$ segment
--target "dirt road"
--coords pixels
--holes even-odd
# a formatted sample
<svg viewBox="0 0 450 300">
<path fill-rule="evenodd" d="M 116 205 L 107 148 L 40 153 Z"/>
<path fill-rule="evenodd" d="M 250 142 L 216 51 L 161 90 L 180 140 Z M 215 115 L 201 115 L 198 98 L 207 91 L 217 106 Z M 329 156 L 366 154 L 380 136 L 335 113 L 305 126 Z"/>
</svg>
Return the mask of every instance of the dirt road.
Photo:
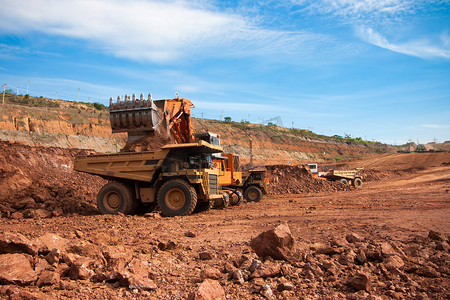
<svg viewBox="0 0 450 300">
<path fill-rule="evenodd" d="M 184 299 L 199 293 L 200 287 L 210 278 L 220 283 L 218 289 L 228 299 L 297 299 L 301 298 L 356 299 L 425 299 L 429 298 L 446 299 L 450 298 L 450 262 L 448 245 L 450 230 L 450 153 L 373 156 L 365 161 L 353 162 L 348 164 L 365 166 L 369 170 L 378 174 L 381 180 L 365 182 L 362 190 L 336 191 L 314 193 L 269 195 L 258 203 L 247 203 L 222 210 L 211 210 L 184 217 L 164 218 L 155 213 L 138 216 L 117 216 L 68 214 L 50 218 L 0 219 L 0 232 L 21 234 L 40 247 L 38 254 L 29 257 L 39 282 L 42 275 L 38 274 L 37 265 L 52 249 L 43 250 L 36 239 L 50 233 L 67 242 L 60 250 L 59 261 L 45 268 L 55 275 L 45 284 L 13 284 L 4 282 L 0 289 L 0 295 L 17 299 L 79 298 L 90 294 L 90 299 L 113 299 L 117 298 Z M 249 245 L 251 238 L 281 223 L 287 223 L 295 241 L 295 259 L 284 262 L 257 257 Z M 146 284 L 131 284 L 131 278 L 124 284 L 123 267 L 132 273 L 131 277 L 145 274 Z M 255 260 L 265 266 L 266 273 L 260 276 L 250 272 L 246 262 Z M 81 276 L 74 254 L 89 259 L 86 269 L 89 276 Z M 394 254 L 388 254 L 384 243 L 388 243 Z M 365 275 L 369 280 L 361 288 L 358 281 L 363 281 Z M 114 258 L 123 259 L 123 263 L 114 263 Z M 356 241 L 351 241 L 351 236 L 357 236 Z M 350 256 L 350 262 L 344 262 Z"/>
</svg>

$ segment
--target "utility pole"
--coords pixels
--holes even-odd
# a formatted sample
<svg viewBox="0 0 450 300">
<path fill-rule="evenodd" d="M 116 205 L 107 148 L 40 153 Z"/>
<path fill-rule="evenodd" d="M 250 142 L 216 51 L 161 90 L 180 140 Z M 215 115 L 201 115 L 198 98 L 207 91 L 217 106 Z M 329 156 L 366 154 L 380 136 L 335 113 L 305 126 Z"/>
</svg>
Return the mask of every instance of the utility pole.
<svg viewBox="0 0 450 300">
<path fill-rule="evenodd" d="M 5 96 L 6 84 L 5 82 L 3 86 L 4 87 L 3 94 L 2 106 L 3 105 L 4 105 Z"/>
<path fill-rule="evenodd" d="M 29 79 L 27 82 L 27 90 L 26 94 L 29 94 Z"/>
<path fill-rule="evenodd" d="M 79 101 L 79 94 L 80 88 L 78 88 L 77 101 L 78 103 Z"/>
<path fill-rule="evenodd" d="M 253 165 L 253 151 L 252 138 L 250 138 L 250 164 Z"/>
</svg>

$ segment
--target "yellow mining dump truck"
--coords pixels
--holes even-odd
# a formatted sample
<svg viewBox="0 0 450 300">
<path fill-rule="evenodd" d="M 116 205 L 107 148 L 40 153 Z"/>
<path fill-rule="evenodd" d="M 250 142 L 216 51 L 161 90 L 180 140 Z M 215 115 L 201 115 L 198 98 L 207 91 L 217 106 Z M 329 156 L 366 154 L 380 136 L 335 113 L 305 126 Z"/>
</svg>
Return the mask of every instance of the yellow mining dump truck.
<svg viewBox="0 0 450 300">
<path fill-rule="evenodd" d="M 362 181 L 363 177 L 358 172 L 364 168 L 358 168 L 351 170 L 339 170 L 329 169 L 325 172 L 319 172 L 317 164 L 308 164 L 309 169 L 313 176 L 317 178 L 332 181 L 339 181 L 347 186 L 353 186 L 358 189 L 362 187 L 363 182 Z"/>
<path fill-rule="evenodd" d="M 338 180 L 342 183 L 348 186 L 350 185 L 355 187 L 357 188 L 361 188 L 362 186 L 362 176 L 358 174 L 359 169 L 354 169 L 356 170 L 330 170 L 327 174 L 323 175 L 323 177 L 328 179 L 329 180 L 334 180 L 334 181 Z"/>
<path fill-rule="evenodd" d="M 194 210 L 197 204 L 206 203 L 214 203 L 216 199 L 224 197 L 218 184 L 219 169 L 213 168 L 211 154 L 223 152 L 222 147 L 210 144 L 204 141 L 200 141 L 196 143 L 172 144 L 166 145 L 159 151 L 134 152 L 99 155 L 93 155 L 77 157 L 74 163 L 74 170 L 101 176 L 111 182 L 102 187 L 97 196 L 97 205 L 100 212 L 106 214 L 114 214 L 119 213 L 132 214 L 140 204 L 151 208 L 157 205 L 163 214 L 170 216 L 188 215 Z"/>
</svg>

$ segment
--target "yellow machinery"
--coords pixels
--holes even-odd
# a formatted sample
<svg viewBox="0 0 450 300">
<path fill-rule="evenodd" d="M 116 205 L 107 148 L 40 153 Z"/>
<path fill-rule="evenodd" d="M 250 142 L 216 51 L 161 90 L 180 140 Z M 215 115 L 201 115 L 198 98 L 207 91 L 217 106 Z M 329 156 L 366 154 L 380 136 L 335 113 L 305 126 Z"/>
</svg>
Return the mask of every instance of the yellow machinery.
<svg viewBox="0 0 450 300">
<path fill-rule="evenodd" d="M 171 99 L 153 100 L 150 93 L 145 100 L 142 93 L 138 99 L 133 93 L 132 97 L 125 95 L 123 101 L 119 96 L 115 103 L 111 97 L 109 109 L 112 133 L 128 132 L 128 143 L 133 143 L 143 138 L 154 138 L 149 141 L 157 144 L 170 139 L 174 144 L 164 145 L 160 151 L 150 151 L 79 157 L 75 162 L 75 170 L 98 175 L 113 181 L 102 188 L 97 197 L 98 208 L 103 213 L 132 213 L 139 204 L 154 207 L 157 203 L 165 215 L 183 215 L 191 213 L 198 202 L 207 202 L 211 206 L 227 207 L 229 203 L 238 204 L 244 196 L 249 201 L 259 201 L 267 190 L 267 183 L 265 179 L 265 170 L 242 172 L 239 165 L 239 156 L 230 154 L 225 157 L 220 157 L 223 150 L 218 136 L 210 133 L 201 133 L 195 140 L 190 116 L 193 105 L 190 100 L 178 97 Z"/>
<path fill-rule="evenodd" d="M 119 213 L 132 214 L 140 204 L 153 208 L 158 205 L 162 212 L 167 216 L 186 215 L 192 213 L 198 203 L 213 203 L 218 199 L 222 199 L 223 195 L 218 183 L 219 170 L 210 166 L 211 154 L 223 152 L 222 148 L 202 141 L 196 143 L 172 144 L 164 146 L 162 150 L 152 151 L 83 156 L 76 158 L 74 165 L 75 170 L 100 176 L 111 181 L 100 190 L 97 197 L 97 204 L 99 211 L 105 214 L 114 214 Z"/>
<path fill-rule="evenodd" d="M 332 181 L 339 181 L 347 186 L 352 186 L 359 189 L 362 188 L 362 183 L 363 176 L 358 172 L 364 168 L 358 168 L 351 170 L 339 170 L 329 169 L 325 172 L 319 172 L 317 164 L 307 164 L 310 171 L 315 178 Z"/>
<path fill-rule="evenodd" d="M 243 198 L 250 202 L 257 202 L 261 200 L 264 194 L 267 194 L 267 189 L 268 179 L 265 169 L 252 169 L 244 172 L 241 168 L 240 163 L 240 156 L 233 154 L 227 154 L 223 153 L 212 155 L 213 162 L 216 168 L 220 170 L 219 184 L 226 193 L 222 206 L 234 205 L 238 205 Z M 204 132 L 200 133 L 195 133 L 194 136 L 200 140 L 204 140 L 212 144 L 220 145 L 220 137 L 216 134 L 208 132 Z"/>
</svg>

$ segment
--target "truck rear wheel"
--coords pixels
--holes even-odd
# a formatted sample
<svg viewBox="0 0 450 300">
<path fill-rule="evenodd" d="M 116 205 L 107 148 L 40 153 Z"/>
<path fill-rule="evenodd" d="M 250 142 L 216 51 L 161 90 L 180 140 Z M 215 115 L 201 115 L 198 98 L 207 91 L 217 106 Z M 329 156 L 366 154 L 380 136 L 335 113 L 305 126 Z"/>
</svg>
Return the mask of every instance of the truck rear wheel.
<svg viewBox="0 0 450 300">
<path fill-rule="evenodd" d="M 159 190 L 157 197 L 158 204 L 161 211 L 164 215 L 171 216 L 179 216 L 191 214 L 195 208 L 197 203 L 197 194 L 193 186 L 192 186 L 185 181 L 178 179 L 167 181 L 167 182 L 163 184 Z"/>
<path fill-rule="evenodd" d="M 123 183 L 117 182 L 110 182 L 102 187 L 97 196 L 97 206 L 99 210 L 102 214 L 118 214 L 116 213 L 130 214 L 134 212 L 137 203 L 132 191 L 130 187 Z"/>
<path fill-rule="evenodd" d="M 251 186 L 247 188 L 246 188 L 244 192 L 244 198 L 249 202 L 259 202 L 262 198 L 262 193 L 261 189 L 255 186 Z"/>
<path fill-rule="evenodd" d="M 359 178 L 355 178 L 354 182 L 353 183 L 354 187 L 359 189 L 362 188 L 362 184 L 363 184 L 361 179 Z"/>
</svg>

